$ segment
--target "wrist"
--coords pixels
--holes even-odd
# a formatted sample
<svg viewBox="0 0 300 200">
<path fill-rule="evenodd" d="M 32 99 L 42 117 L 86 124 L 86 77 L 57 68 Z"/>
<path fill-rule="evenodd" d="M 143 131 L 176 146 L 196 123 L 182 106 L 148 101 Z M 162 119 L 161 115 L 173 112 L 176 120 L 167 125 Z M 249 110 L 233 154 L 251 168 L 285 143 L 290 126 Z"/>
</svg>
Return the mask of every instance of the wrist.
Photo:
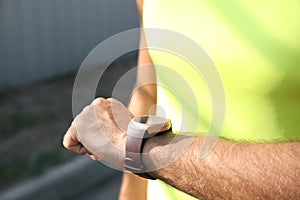
<svg viewBox="0 0 300 200">
<path fill-rule="evenodd" d="M 147 173 L 152 177 L 157 179 L 156 172 L 156 171 L 162 168 L 162 163 L 166 163 L 165 162 L 169 154 L 168 152 L 170 149 L 168 151 L 168 146 L 175 136 L 170 129 L 168 132 L 162 135 L 160 135 L 147 139 L 144 145 L 143 152 L 142 150 L 143 155 L 142 160 L 148 170 L 147 169 Z"/>
<path fill-rule="evenodd" d="M 148 170 L 147 169 L 147 173 L 152 177 L 158 179 L 163 179 L 162 175 L 169 168 L 172 168 L 171 164 L 172 166 L 176 162 L 181 162 L 182 155 L 192 150 L 190 147 L 194 141 L 194 137 L 192 137 L 185 135 L 175 134 L 169 129 L 168 133 L 150 138 L 145 142 L 143 150 L 143 162 Z"/>
<path fill-rule="evenodd" d="M 158 116 L 154 116 L 148 115 L 150 116 L 145 116 L 137 117 L 131 120 L 129 124 L 127 129 L 126 142 L 126 152 L 125 150 L 126 155 L 124 165 L 125 169 L 139 175 L 140 176 L 145 178 L 154 179 L 148 176 L 147 172 L 152 170 L 148 169 L 143 162 L 143 157 L 149 157 L 149 154 L 143 153 L 143 149 L 146 141 L 150 138 L 154 138 L 158 135 L 162 134 L 166 134 L 171 127 L 171 123 L 170 120 Z"/>
</svg>

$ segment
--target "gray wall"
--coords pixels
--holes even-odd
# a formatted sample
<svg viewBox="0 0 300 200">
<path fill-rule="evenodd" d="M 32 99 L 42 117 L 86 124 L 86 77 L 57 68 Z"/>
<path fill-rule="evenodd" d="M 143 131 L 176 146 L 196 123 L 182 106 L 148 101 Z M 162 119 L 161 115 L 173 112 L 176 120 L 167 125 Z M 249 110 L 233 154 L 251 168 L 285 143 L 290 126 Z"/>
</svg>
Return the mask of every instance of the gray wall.
<svg viewBox="0 0 300 200">
<path fill-rule="evenodd" d="M 138 17 L 134 0 L 0 0 L 0 90 L 14 87 L 57 76 L 59 75 L 77 70 L 83 60 L 90 50 L 94 48 L 97 44 L 110 36 L 127 29 L 138 27 Z"/>
</svg>

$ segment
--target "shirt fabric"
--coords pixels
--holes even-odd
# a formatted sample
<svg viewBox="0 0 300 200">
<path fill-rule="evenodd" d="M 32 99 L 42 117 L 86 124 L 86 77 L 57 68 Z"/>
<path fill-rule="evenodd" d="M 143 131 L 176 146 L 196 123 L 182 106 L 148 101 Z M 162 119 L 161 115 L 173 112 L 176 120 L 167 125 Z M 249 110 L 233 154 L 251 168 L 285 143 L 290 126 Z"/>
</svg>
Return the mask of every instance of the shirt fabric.
<svg viewBox="0 0 300 200">
<path fill-rule="evenodd" d="M 273 142 L 300 141 L 300 72 L 299 68 L 300 60 L 300 4 L 299 0 L 279 1 L 238 0 L 232 1 L 170 0 L 144 0 L 143 21 L 144 28 L 155 28 L 172 30 L 188 37 L 202 47 L 214 63 L 221 77 L 226 97 L 226 115 L 221 137 L 238 142 Z M 180 57 L 169 52 L 156 50 L 148 50 L 156 69 L 158 82 L 165 87 L 158 86 L 158 104 L 164 111 L 158 110 L 158 112 L 172 120 L 174 132 L 187 131 L 196 124 L 196 131 L 201 133 L 207 131 L 212 118 L 211 99 L 210 92 L 204 77 L 196 73 L 190 63 Z M 159 181 L 149 181 L 148 195 L 150 199 L 193 199 L 193 198 Z M 161 65 L 169 67 L 180 75 L 192 89 L 194 97 L 191 98 L 181 86 L 181 83 L 173 80 Z M 197 100 L 197 105 L 191 105 L 192 99 Z M 183 113 L 187 113 L 188 117 L 182 120 Z M 182 96 L 179 102 L 177 96 Z M 173 44 L 180 45 L 179 41 Z M 147 42 L 147 31 L 145 31 L 146 38 Z"/>
</svg>

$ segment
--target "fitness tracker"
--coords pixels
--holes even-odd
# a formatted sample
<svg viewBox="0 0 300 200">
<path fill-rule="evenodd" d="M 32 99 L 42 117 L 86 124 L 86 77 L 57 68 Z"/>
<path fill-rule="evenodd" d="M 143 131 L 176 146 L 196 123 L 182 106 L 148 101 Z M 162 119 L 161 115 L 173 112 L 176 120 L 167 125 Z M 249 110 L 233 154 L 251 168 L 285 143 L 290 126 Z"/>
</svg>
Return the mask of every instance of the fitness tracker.
<svg viewBox="0 0 300 200">
<path fill-rule="evenodd" d="M 149 179 L 154 179 L 145 173 L 146 169 L 142 161 L 142 156 L 143 146 L 146 140 L 151 137 L 155 136 L 155 135 L 164 133 L 171 129 L 171 121 L 162 117 L 151 115 L 147 116 L 144 116 L 133 118 L 130 122 L 128 126 L 126 140 L 126 149 L 124 167 L 125 169 L 134 173 L 142 177 Z"/>
</svg>

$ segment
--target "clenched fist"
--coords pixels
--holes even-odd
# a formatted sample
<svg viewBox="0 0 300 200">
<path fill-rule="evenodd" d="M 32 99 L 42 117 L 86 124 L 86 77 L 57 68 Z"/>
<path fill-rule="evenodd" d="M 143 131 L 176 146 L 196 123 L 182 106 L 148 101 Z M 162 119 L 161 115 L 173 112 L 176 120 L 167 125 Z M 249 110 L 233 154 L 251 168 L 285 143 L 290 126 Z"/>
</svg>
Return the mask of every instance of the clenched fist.
<svg viewBox="0 0 300 200">
<path fill-rule="evenodd" d="M 92 159 L 97 160 L 101 159 L 101 160 L 118 169 L 123 169 L 123 165 L 125 156 L 125 143 L 127 126 L 131 119 L 130 111 L 120 102 L 114 99 L 96 98 L 90 105 L 86 106 L 80 114 L 76 116 L 64 137 L 63 144 L 69 150 L 81 155 L 89 155 Z"/>
</svg>

